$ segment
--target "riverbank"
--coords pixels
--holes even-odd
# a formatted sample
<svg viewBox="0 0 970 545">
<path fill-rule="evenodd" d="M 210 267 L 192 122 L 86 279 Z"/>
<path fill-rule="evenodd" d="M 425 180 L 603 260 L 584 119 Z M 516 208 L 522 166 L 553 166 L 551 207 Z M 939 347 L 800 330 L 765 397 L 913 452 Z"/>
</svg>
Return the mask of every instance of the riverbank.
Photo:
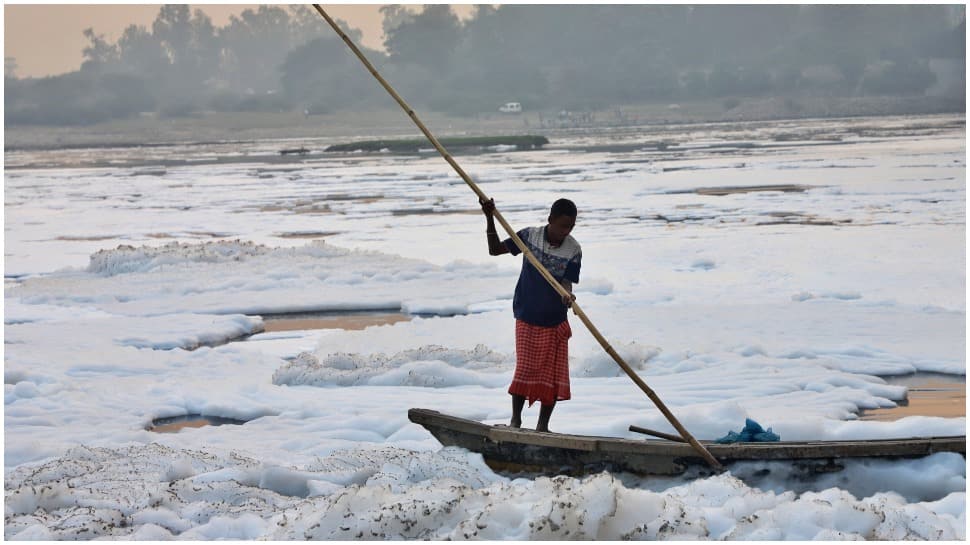
<svg viewBox="0 0 970 545">
<path fill-rule="evenodd" d="M 613 106 L 585 112 L 570 112 L 551 109 L 526 111 L 520 114 L 493 113 L 462 117 L 418 110 L 418 115 L 436 136 L 453 136 L 538 133 L 551 137 L 581 129 L 613 129 L 618 127 L 720 122 L 728 122 L 955 113 L 965 113 L 965 100 L 936 97 L 774 98 L 711 100 Z M 406 138 L 421 134 L 409 118 L 400 109 L 389 107 L 382 110 L 306 116 L 298 112 L 258 113 L 226 113 L 210 112 L 183 118 L 159 118 L 153 114 L 87 126 L 59 127 L 25 126 L 4 126 L 4 150 L 56 149 L 78 147 L 100 147 L 144 146 L 191 142 L 200 143 L 292 139 L 297 147 L 301 139 Z"/>
</svg>

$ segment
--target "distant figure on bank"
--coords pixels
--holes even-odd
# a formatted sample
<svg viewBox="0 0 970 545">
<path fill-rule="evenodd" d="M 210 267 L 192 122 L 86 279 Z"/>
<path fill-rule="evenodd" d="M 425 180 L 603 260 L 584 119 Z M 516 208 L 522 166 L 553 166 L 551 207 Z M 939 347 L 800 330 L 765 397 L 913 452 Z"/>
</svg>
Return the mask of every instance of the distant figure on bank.
<svg viewBox="0 0 970 545">
<path fill-rule="evenodd" d="M 513 413 L 510 425 L 515 428 L 522 427 L 521 415 L 525 401 L 531 406 L 537 399 L 542 403 L 536 431 L 548 432 L 549 420 L 557 401 L 570 399 L 570 389 L 568 365 L 568 339 L 572 336 L 566 312 L 576 298 L 572 293 L 572 283 L 578 283 L 582 257 L 580 245 L 570 234 L 575 225 L 577 214 L 576 204 L 567 199 L 559 199 L 552 204 L 547 226 L 523 228 L 516 234 L 551 274 L 569 293 L 568 297 L 559 294 L 527 259 L 523 258 L 522 267 L 514 295 L 513 310 L 516 321 L 516 368 L 509 392 L 512 396 Z M 517 256 L 521 251 L 510 238 L 500 242 L 493 217 L 495 205 L 492 199 L 480 203 L 487 220 L 486 233 L 490 255 L 496 256 L 509 253 Z"/>
</svg>

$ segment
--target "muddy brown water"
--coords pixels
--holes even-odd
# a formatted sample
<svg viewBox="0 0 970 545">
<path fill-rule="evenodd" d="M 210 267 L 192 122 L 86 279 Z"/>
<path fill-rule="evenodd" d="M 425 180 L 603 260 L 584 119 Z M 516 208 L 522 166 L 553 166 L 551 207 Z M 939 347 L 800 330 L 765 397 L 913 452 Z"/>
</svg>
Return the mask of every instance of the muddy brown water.
<svg viewBox="0 0 970 545">
<path fill-rule="evenodd" d="M 893 377 L 884 377 L 888 383 L 907 386 L 909 390 L 905 401 L 898 402 L 896 407 L 861 411 L 860 420 L 893 421 L 910 416 L 934 416 L 952 418 L 966 416 L 966 385 L 965 376 L 960 376 L 931 373 L 916 373 L 918 374 Z"/>
<path fill-rule="evenodd" d="M 328 313 L 310 314 L 274 315 L 263 315 L 264 332 L 272 332 L 302 330 L 327 329 L 361 330 L 373 325 L 386 325 L 410 320 L 414 317 L 398 312 L 384 312 Z"/>
</svg>

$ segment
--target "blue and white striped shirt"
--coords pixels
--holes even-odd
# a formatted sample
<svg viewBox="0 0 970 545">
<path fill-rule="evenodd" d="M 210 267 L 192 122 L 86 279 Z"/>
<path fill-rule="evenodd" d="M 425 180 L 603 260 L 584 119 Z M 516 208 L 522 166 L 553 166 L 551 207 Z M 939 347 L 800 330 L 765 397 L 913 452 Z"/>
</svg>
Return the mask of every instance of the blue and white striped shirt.
<svg viewBox="0 0 970 545">
<path fill-rule="evenodd" d="M 537 326 L 555 327 L 567 319 L 567 308 L 563 303 L 561 297 L 527 259 L 523 259 L 521 272 L 515 290 L 513 302 L 513 310 L 515 318 Z M 546 237 L 546 226 L 521 229 L 517 234 L 536 257 L 558 282 L 565 279 L 578 284 L 582 254 L 580 245 L 571 235 L 567 235 L 560 246 L 552 247 Z M 503 242 L 514 257 L 521 252 L 510 237 Z"/>
</svg>

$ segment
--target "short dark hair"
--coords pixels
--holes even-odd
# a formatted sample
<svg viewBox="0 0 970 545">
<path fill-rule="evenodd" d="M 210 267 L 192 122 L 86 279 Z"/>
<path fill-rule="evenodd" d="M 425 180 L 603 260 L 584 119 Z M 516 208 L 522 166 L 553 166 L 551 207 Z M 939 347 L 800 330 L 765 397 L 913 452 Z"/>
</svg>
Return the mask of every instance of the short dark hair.
<svg viewBox="0 0 970 545">
<path fill-rule="evenodd" d="M 551 207 L 550 216 L 553 217 L 563 216 L 563 215 L 575 218 L 577 215 L 577 209 L 575 204 L 569 199 L 562 198 L 555 201 Z"/>
</svg>

